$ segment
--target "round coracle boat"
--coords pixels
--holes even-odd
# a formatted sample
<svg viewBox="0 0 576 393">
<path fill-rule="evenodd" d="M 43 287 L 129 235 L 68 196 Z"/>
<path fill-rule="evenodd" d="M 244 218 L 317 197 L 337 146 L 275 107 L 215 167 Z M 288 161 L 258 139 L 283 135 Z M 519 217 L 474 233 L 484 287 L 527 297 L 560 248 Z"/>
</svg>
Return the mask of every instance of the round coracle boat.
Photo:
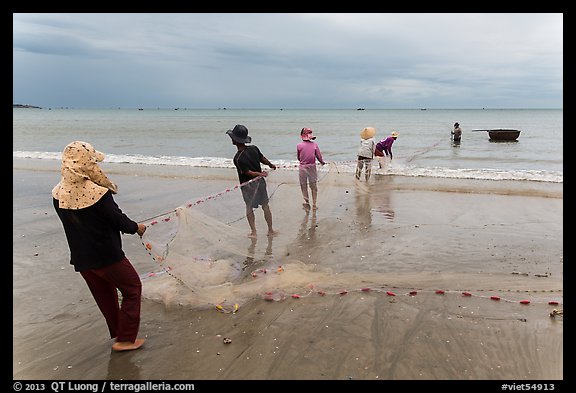
<svg viewBox="0 0 576 393">
<path fill-rule="evenodd" d="M 490 129 L 492 130 L 488 130 L 488 132 L 490 140 L 501 141 L 512 141 L 517 140 L 519 136 L 521 131 L 520 130 L 512 129 Z"/>
<path fill-rule="evenodd" d="M 521 131 L 516 129 L 479 129 L 471 131 L 487 131 L 491 141 L 516 141 L 519 136 Z"/>
</svg>

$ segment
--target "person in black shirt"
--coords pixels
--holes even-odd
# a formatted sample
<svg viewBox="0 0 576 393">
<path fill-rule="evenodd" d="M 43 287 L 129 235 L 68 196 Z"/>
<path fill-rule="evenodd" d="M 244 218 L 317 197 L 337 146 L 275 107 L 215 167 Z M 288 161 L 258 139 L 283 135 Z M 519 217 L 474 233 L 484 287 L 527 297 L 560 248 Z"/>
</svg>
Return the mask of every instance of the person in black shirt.
<svg viewBox="0 0 576 393">
<path fill-rule="evenodd" d="M 144 344 L 145 339 L 137 338 L 140 322 L 141 297 L 142 285 L 138 274 L 126 256 L 122 248 L 121 233 L 143 235 L 146 229 L 145 225 L 132 220 L 123 213 L 112 197 L 117 191 L 117 187 L 99 167 L 98 162 L 104 160 L 104 154 L 95 150 L 91 144 L 80 141 L 74 141 L 66 146 L 62 154 L 61 181 L 52 189 L 53 205 L 63 226 L 70 253 L 70 264 L 82 275 L 107 323 L 111 338 L 117 339 L 111 348 L 116 351 L 122 351 L 138 349 Z M 119 303 L 118 291 L 123 295 Z"/>
<path fill-rule="evenodd" d="M 251 142 L 251 138 L 248 134 L 248 129 L 243 125 L 237 125 L 232 129 L 225 132 L 231 137 L 232 143 L 237 147 L 237 151 L 233 159 L 234 164 L 236 168 L 241 186 L 242 195 L 246 205 L 246 215 L 251 231 L 247 237 L 257 238 L 254 209 L 261 205 L 264 213 L 264 217 L 268 226 L 268 236 L 273 236 L 278 233 L 273 228 L 272 214 L 269 205 L 269 200 L 265 178 L 269 172 L 262 171 L 261 164 L 266 165 L 275 170 L 276 166 L 269 161 L 261 152 L 257 146 L 253 145 L 247 146 L 246 144 Z"/>
</svg>

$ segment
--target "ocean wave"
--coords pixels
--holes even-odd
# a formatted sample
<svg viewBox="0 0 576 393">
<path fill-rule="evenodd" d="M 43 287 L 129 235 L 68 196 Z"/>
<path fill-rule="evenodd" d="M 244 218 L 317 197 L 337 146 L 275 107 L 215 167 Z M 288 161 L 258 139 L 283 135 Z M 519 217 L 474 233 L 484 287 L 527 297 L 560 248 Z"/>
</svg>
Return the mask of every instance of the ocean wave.
<svg viewBox="0 0 576 393">
<path fill-rule="evenodd" d="M 456 169 L 440 167 L 418 167 L 401 163 L 394 163 L 384 172 L 377 168 L 376 164 L 373 172 L 390 175 L 413 177 L 440 178 L 487 180 L 517 180 L 556 183 L 563 183 L 563 172 L 539 170 L 511 170 L 477 169 L 460 168 Z M 106 162 L 118 164 L 137 164 L 159 166 L 181 166 L 215 168 L 235 168 L 232 159 L 219 157 L 201 157 L 167 156 L 124 155 L 106 154 Z M 60 160 L 62 154 L 58 152 L 14 151 L 13 158 L 28 159 Z M 339 171 L 352 174 L 356 168 L 356 161 L 335 161 L 330 163 L 336 165 Z M 298 167 L 298 162 L 294 160 L 276 160 L 272 161 L 280 168 L 295 171 Z"/>
</svg>

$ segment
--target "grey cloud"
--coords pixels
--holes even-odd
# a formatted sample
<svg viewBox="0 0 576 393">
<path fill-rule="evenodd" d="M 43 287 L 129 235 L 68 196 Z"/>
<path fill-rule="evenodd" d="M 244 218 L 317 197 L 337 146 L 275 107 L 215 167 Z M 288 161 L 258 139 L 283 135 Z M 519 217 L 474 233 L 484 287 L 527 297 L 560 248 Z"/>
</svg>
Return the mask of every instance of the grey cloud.
<svg viewBox="0 0 576 393">
<path fill-rule="evenodd" d="M 118 97 L 117 106 L 138 106 L 144 92 L 153 90 L 156 94 L 147 96 L 151 106 L 174 106 L 220 107 L 223 101 L 234 101 L 226 106 L 239 105 L 285 107 L 354 107 L 360 102 L 377 107 L 468 107 L 504 105 L 536 105 L 540 95 L 543 106 L 562 107 L 563 22 L 561 14 L 33 14 L 14 14 L 14 90 L 14 100 L 38 105 L 108 107 L 107 97 Z M 49 74 L 58 79 L 64 93 L 60 96 L 47 87 L 39 74 Z M 103 93 L 89 97 L 73 93 L 75 87 L 88 85 Z M 243 92 L 243 99 L 231 100 L 239 90 Z M 114 93 L 115 87 L 122 88 L 122 92 Z"/>
</svg>

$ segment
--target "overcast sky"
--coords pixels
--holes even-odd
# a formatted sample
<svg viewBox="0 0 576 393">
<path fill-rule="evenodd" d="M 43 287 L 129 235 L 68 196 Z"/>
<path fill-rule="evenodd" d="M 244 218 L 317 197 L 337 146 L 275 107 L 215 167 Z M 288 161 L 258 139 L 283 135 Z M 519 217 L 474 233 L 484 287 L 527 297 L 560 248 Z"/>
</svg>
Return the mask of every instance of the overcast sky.
<svg viewBox="0 0 576 393">
<path fill-rule="evenodd" d="M 13 103 L 50 107 L 99 108 L 121 107 L 126 108 L 360 108 L 563 108 L 563 13 L 464 13 L 415 14 L 353 13 L 302 14 L 286 13 L 115 14 L 111 13 L 22 13 L 13 15 Z"/>
</svg>

